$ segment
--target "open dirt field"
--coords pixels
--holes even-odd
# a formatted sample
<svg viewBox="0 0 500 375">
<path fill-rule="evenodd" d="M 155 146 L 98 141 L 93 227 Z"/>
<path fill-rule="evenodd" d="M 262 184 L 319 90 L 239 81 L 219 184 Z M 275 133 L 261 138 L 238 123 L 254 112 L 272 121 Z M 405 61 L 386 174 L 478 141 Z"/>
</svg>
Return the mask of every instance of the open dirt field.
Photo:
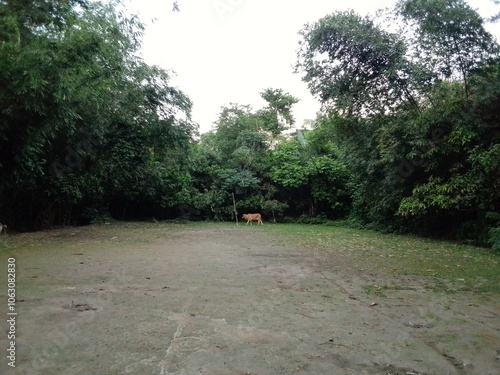
<svg viewBox="0 0 500 375">
<path fill-rule="evenodd" d="M 366 270 L 366 265 L 351 263 L 347 257 L 317 249 L 304 248 L 258 226 L 143 224 L 130 223 L 65 229 L 19 235 L 4 240 L 9 247 L 0 254 L 1 280 L 0 301 L 2 308 L 0 374 L 50 375 L 61 374 L 241 375 L 294 374 L 423 375 L 500 375 L 500 303 L 497 299 L 462 292 L 451 294 L 433 292 L 427 287 L 428 281 L 416 276 L 395 277 Z M 9 258 L 14 258 L 16 266 L 16 368 L 8 366 L 7 266 Z M 382 295 L 366 292 L 387 283 L 396 286 Z"/>
</svg>

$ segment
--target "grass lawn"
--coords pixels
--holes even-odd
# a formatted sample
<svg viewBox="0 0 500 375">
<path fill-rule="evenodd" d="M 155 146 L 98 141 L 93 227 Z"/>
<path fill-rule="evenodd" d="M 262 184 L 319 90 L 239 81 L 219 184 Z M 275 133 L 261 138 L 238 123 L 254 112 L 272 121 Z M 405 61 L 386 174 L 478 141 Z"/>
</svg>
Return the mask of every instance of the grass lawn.
<svg viewBox="0 0 500 375">
<path fill-rule="evenodd" d="M 429 277 L 429 288 L 437 291 L 441 290 L 449 292 L 458 291 L 470 291 L 480 293 L 491 293 L 500 294 L 500 256 L 489 249 L 443 241 L 427 239 L 406 235 L 383 234 L 373 231 L 331 226 L 292 224 L 270 224 L 263 227 L 267 232 L 274 233 L 280 237 L 282 241 L 296 244 L 300 244 L 306 248 L 322 250 L 347 258 L 364 269 L 372 271 L 395 275 L 412 275 Z M 446 282 L 451 282 L 452 288 Z"/>
</svg>

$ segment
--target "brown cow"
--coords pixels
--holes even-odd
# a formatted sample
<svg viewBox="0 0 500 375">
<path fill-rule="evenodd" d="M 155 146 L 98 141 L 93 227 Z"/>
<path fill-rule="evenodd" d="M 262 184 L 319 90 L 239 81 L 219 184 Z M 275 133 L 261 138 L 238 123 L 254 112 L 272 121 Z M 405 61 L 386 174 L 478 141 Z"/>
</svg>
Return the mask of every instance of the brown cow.
<svg viewBox="0 0 500 375">
<path fill-rule="evenodd" d="M 247 225 L 249 222 L 252 226 L 253 221 L 257 221 L 259 225 L 260 224 L 263 225 L 261 214 L 257 213 L 255 214 L 243 214 L 242 218 L 247 220 Z"/>
</svg>

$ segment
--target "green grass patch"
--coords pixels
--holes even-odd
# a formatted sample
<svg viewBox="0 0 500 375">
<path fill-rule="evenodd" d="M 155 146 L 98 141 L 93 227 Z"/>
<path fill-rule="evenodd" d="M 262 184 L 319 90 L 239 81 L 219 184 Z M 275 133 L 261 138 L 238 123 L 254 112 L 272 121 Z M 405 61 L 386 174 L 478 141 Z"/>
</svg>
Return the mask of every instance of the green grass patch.
<svg viewBox="0 0 500 375">
<path fill-rule="evenodd" d="M 394 275 L 412 275 L 429 277 L 429 288 L 438 291 L 468 291 L 482 293 L 495 293 L 500 294 L 500 256 L 491 250 L 478 247 L 405 235 L 383 234 L 374 231 L 341 227 L 289 224 L 265 225 L 266 232 L 278 235 L 282 243 L 299 244 L 307 249 L 324 250 L 346 260 L 358 269 Z"/>
</svg>

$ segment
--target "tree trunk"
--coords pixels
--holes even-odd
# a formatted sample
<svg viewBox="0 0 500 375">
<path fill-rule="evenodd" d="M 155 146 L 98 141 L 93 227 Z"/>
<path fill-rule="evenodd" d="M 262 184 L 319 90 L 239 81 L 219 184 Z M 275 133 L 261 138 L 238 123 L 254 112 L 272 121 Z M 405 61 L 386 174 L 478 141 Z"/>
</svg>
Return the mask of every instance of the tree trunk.
<svg viewBox="0 0 500 375">
<path fill-rule="evenodd" d="M 239 225 L 238 220 L 238 215 L 236 207 L 236 202 L 234 192 L 232 194 L 233 204 L 235 216 L 236 224 Z"/>
</svg>

